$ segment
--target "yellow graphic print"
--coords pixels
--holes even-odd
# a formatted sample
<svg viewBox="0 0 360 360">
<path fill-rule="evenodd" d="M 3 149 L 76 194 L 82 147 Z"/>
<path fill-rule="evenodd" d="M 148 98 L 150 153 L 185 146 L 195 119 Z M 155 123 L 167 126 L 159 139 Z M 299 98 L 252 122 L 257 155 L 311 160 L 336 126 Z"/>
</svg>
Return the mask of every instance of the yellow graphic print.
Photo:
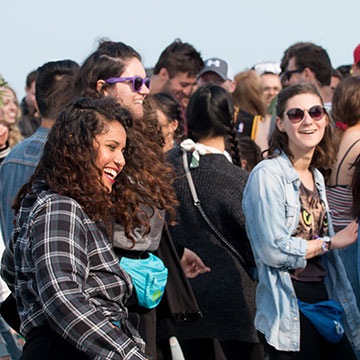
<svg viewBox="0 0 360 360">
<path fill-rule="evenodd" d="M 311 226 L 312 222 L 312 215 L 309 213 L 308 213 L 306 209 L 303 209 L 302 212 L 303 219 L 304 223 L 305 224 L 309 226 Z"/>
</svg>

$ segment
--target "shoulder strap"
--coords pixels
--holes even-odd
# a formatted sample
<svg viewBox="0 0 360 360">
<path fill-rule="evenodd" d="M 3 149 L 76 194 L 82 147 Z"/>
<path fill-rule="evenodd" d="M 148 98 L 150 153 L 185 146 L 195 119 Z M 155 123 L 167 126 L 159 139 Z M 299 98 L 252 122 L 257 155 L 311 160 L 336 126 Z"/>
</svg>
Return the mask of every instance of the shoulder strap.
<svg viewBox="0 0 360 360">
<path fill-rule="evenodd" d="M 338 184 L 338 180 L 340 169 L 346 157 L 354 146 L 360 141 L 360 139 L 357 139 L 348 149 L 342 158 L 339 164 L 336 174 L 336 178 L 335 182 L 336 186 Z"/>
<path fill-rule="evenodd" d="M 206 214 L 203 209 L 199 200 L 188 164 L 187 154 L 186 150 L 183 150 L 183 163 L 188 184 L 193 198 L 194 204 L 206 222 L 223 244 L 238 260 L 240 264 L 250 277 L 250 278 L 254 280 L 254 274 L 252 274 L 251 270 L 247 267 L 245 262 L 242 256 L 235 248 L 222 234 L 216 227 Z"/>
<path fill-rule="evenodd" d="M 253 119 L 251 135 L 251 139 L 254 141 L 256 140 L 258 131 L 259 123 L 262 117 L 258 115 L 255 115 Z"/>
</svg>

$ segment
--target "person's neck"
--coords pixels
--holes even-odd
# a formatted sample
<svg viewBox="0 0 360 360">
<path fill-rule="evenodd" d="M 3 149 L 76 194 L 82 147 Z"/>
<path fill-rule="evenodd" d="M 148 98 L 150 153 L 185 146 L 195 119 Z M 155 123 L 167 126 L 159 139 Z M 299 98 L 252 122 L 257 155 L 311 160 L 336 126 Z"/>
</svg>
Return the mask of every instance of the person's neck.
<svg viewBox="0 0 360 360">
<path fill-rule="evenodd" d="M 212 147 L 222 152 L 226 151 L 225 150 L 225 142 L 224 137 L 220 136 L 216 137 L 211 137 L 199 139 L 199 141 L 198 142 L 202 144 L 207 146 Z"/>
<path fill-rule="evenodd" d="M 302 183 L 309 189 L 313 189 L 314 183 L 312 173 L 310 169 L 310 166 L 312 159 L 314 151 L 313 150 L 296 157 L 295 156 L 293 160 L 292 161 L 293 166 L 296 171 L 298 174 Z"/>
<path fill-rule="evenodd" d="M 41 121 L 41 125 L 39 126 L 51 129 L 53 125 L 55 122 L 55 120 L 48 118 L 42 118 Z"/>
</svg>

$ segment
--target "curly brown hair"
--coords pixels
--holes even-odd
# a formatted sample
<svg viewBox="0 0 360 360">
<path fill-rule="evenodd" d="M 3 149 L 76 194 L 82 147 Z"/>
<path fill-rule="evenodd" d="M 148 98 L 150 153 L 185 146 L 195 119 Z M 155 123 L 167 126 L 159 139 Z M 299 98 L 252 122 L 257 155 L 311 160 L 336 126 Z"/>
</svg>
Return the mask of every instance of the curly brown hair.
<svg viewBox="0 0 360 360">
<path fill-rule="evenodd" d="M 310 166 L 316 168 L 320 168 L 324 170 L 331 169 L 336 159 L 336 150 L 334 147 L 334 143 L 335 137 L 333 128 L 330 123 L 330 119 L 327 113 L 326 114 L 328 121 L 323 138 L 316 147 L 314 152 Z M 286 105 L 289 99 L 297 95 L 306 94 L 312 94 L 316 96 L 320 99 L 322 105 L 324 106 L 323 100 L 315 85 L 311 83 L 304 84 L 296 84 L 281 90 L 278 96 L 276 108 L 276 113 L 279 118 L 283 118 Z M 285 132 L 281 132 L 276 126 L 270 138 L 269 144 L 268 157 L 269 158 L 275 157 L 279 155 L 279 151 L 284 152 L 292 161 L 294 157 L 288 145 L 288 136 Z"/>
<path fill-rule="evenodd" d="M 34 182 L 45 180 L 51 190 L 61 195 L 70 197 L 77 201 L 91 219 L 95 221 L 103 221 L 111 234 L 111 223 L 114 218 L 124 225 L 126 235 L 131 239 L 130 231 L 140 225 L 147 226 L 146 215 L 139 207 L 140 203 L 153 205 L 160 209 L 164 209 L 167 205 L 150 194 L 143 185 L 143 163 L 139 159 L 150 162 L 150 156 L 141 151 L 141 146 L 132 147 L 138 140 L 136 132 L 133 131 L 131 114 L 111 98 L 96 99 L 82 98 L 71 104 L 62 111 L 50 132 L 44 148 L 44 153 L 30 181 L 22 187 L 14 203 L 15 214 L 20 210 L 21 202 L 32 187 Z M 124 156 L 126 160 L 123 170 L 116 178 L 110 194 L 102 180 L 102 171 L 96 166 L 97 150 L 93 145 L 97 135 L 107 131 L 109 123 L 118 121 L 125 129 L 127 133 L 127 143 Z"/>
</svg>

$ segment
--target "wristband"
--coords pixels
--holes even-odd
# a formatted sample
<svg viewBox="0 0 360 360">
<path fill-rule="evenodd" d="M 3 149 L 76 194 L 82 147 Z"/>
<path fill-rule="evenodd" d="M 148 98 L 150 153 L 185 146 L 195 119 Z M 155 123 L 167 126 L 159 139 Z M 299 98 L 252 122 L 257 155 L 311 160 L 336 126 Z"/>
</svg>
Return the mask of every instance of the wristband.
<svg viewBox="0 0 360 360">
<path fill-rule="evenodd" d="M 315 235 L 314 234 L 313 239 L 317 239 L 321 240 L 321 244 L 323 252 L 323 254 L 327 253 L 330 250 L 331 246 L 331 238 L 328 236 L 322 237 L 324 238 L 317 236 L 319 235 Z"/>
<path fill-rule="evenodd" d="M 319 238 L 321 241 L 321 243 L 323 254 L 327 253 L 329 251 L 328 244 L 323 238 Z"/>
</svg>

